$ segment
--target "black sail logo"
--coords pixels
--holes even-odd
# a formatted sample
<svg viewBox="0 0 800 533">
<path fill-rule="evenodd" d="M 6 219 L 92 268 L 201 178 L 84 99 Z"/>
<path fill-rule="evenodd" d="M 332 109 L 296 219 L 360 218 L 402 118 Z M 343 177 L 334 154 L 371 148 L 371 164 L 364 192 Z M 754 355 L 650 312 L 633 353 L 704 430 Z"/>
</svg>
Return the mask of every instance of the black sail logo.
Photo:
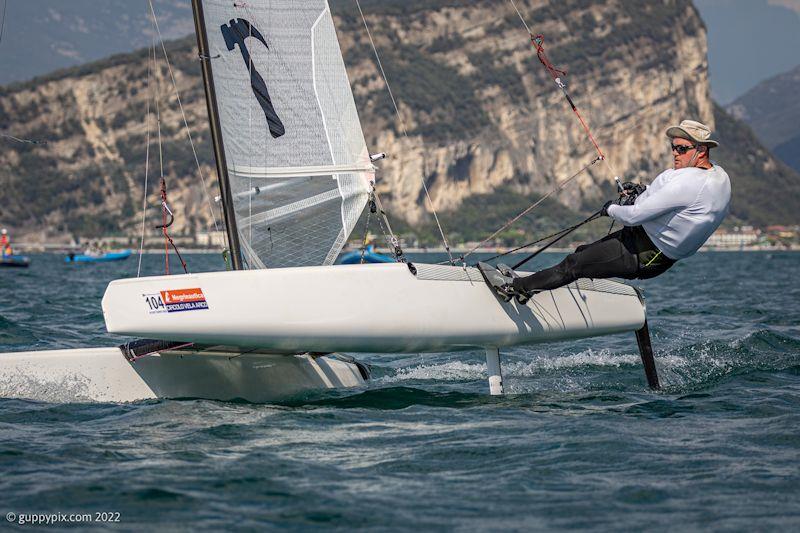
<svg viewBox="0 0 800 533">
<path fill-rule="evenodd" d="M 272 138 L 277 138 L 285 134 L 285 127 L 277 114 L 273 105 L 266 85 L 262 77 L 252 64 L 250 53 L 245 43 L 246 37 L 252 37 L 259 40 L 267 49 L 270 49 L 261 33 L 248 21 L 244 19 L 231 19 L 228 25 L 222 25 L 221 29 L 228 51 L 232 51 L 237 44 L 246 67 L 250 71 L 251 87 L 256 98 L 264 112 Z"/>
</svg>

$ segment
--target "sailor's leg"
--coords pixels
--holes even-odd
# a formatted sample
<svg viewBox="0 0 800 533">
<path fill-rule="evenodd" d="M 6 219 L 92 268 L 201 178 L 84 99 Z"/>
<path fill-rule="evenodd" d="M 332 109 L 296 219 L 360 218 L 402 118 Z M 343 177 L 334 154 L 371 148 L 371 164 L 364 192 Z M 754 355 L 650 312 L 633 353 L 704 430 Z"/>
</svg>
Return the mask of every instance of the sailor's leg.
<svg viewBox="0 0 800 533">
<path fill-rule="evenodd" d="M 560 263 L 554 266 L 535 273 L 529 276 L 517 278 L 513 280 L 513 286 L 515 290 L 528 292 L 554 289 L 567 284 L 578 278 L 574 276 L 574 272 L 575 257 L 578 253 L 572 253 Z"/>
<path fill-rule="evenodd" d="M 490 391 L 490 395 L 502 395 L 504 391 L 502 377 L 498 347 L 488 347 L 485 349 L 486 353 L 487 368 Z"/>
<path fill-rule="evenodd" d="M 620 277 L 631 279 L 636 276 L 638 268 L 638 259 L 636 255 L 627 249 L 620 238 L 607 238 L 580 247 L 557 265 L 523 278 L 514 279 L 514 289 L 529 291 L 542 290 L 551 290 L 570 283 L 580 278 L 597 278 Z"/>
</svg>

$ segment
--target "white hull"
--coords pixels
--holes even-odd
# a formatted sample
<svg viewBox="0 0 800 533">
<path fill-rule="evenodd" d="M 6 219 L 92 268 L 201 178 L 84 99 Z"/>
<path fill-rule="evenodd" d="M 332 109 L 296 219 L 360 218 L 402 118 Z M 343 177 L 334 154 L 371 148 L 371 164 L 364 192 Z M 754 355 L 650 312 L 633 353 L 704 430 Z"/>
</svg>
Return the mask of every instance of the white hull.
<svg viewBox="0 0 800 533">
<path fill-rule="evenodd" d="M 538 294 L 525 305 L 498 301 L 476 269 L 416 264 L 416 275 L 403 263 L 226 272 L 119 280 L 111 282 L 102 301 L 108 332 L 192 343 L 196 346 L 166 350 L 129 361 L 119 348 L 97 348 L 0 354 L 0 397 L 60 402 L 88 401 L 123 402 L 157 398 L 198 398 L 268 402 L 279 401 L 310 390 L 363 385 L 365 380 L 356 364 L 332 356 L 294 355 L 299 353 L 440 351 L 480 346 L 486 348 L 491 392 L 503 392 L 498 347 L 639 330 L 645 322 L 645 306 L 633 287 L 606 280 L 582 280 L 567 287 Z"/>
<path fill-rule="evenodd" d="M 253 402 L 276 402 L 311 390 L 359 386 L 365 383 L 356 364 L 329 357 L 314 357 L 307 355 L 241 354 L 207 351 L 200 353 L 189 351 L 155 353 L 130 362 L 118 347 L 28 352 L 0 353 L 0 397 L 56 402 L 127 402 L 158 398 L 199 398 L 223 400 L 241 399 Z"/>
<path fill-rule="evenodd" d="M 567 287 L 538 294 L 525 305 L 500 302 L 484 282 L 477 269 L 417 264 L 415 276 L 404 263 L 309 267 L 209 273 L 117 280 L 108 285 L 102 304 L 108 332 L 132 336 L 267 350 L 280 353 L 331 352 L 407 352 L 457 350 L 469 347 L 495 347 L 585 337 L 637 330 L 645 323 L 645 306 L 633 287 L 607 280 L 582 280 Z M 153 307 L 152 295 L 163 295 L 165 291 L 203 298 L 202 307 L 176 313 Z"/>
</svg>

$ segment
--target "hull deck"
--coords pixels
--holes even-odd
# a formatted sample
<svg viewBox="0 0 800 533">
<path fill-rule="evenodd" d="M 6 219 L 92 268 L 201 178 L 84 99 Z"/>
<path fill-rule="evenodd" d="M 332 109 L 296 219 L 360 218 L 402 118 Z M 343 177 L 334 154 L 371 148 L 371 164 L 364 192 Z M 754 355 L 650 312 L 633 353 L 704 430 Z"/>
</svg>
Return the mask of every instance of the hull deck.
<svg viewBox="0 0 800 533">
<path fill-rule="evenodd" d="M 119 280 L 110 283 L 102 302 L 108 332 L 142 337 L 264 349 L 287 353 L 318 352 L 360 352 L 381 353 L 458 350 L 470 347 L 494 347 L 586 337 L 638 330 L 645 322 L 645 305 L 634 287 L 608 280 L 581 280 L 569 286 L 535 295 L 526 305 L 500 302 L 475 268 L 417 264 L 411 268 L 403 263 L 383 264 L 350 265 L 224 272 Z"/>
</svg>

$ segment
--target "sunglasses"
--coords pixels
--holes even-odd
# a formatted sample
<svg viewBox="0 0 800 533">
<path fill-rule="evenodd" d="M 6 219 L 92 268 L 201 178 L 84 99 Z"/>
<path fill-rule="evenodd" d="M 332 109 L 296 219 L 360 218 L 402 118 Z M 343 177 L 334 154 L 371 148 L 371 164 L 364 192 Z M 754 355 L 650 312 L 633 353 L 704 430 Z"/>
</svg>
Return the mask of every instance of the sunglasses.
<svg viewBox="0 0 800 533">
<path fill-rule="evenodd" d="M 697 146 L 695 145 L 679 145 L 671 144 L 671 147 L 672 151 L 676 152 L 680 155 L 684 155 L 689 151 L 697 148 Z"/>
</svg>

